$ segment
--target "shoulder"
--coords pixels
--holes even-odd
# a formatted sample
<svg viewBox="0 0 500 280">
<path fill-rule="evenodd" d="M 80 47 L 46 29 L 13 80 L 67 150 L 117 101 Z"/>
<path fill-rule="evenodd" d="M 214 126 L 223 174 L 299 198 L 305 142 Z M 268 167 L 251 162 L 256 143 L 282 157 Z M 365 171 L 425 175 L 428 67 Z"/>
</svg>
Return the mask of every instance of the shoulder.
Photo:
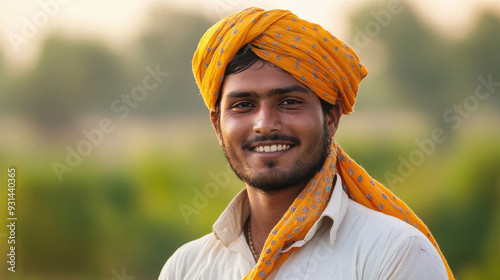
<svg viewBox="0 0 500 280">
<path fill-rule="evenodd" d="M 213 233 L 210 233 L 200 238 L 192 241 L 191 241 L 178 248 L 167 261 L 164 266 L 159 276 L 159 280 L 176 279 L 184 279 L 184 277 L 187 273 L 190 267 L 195 263 L 214 247 L 217 243 L 215 237 Z"/>
<path fill-rule="evenodd" d="M 372 279 L 447 279 L 445 267 L 438 252 L 425 235 L 413 226 L 399 219 L 365 207 L 353 201 L 350 200 L 344 222 L 346 227 L 342 230 L 348 231 L 354 239 L 350 239 L 355 245 L 358 259 L 363 260 L 374 269 L 370 272 Z"/>
<path fill-rule="evenodd" d="M 410 237 L 418 237 L 427 240 L 427 238 L 417 229 L 413 226 L 395 217 L 368 208 L 354 201 L 349 200 L 345 217 L 342 222 L 346 228 L 352 231 L 359 232 L 360 236 L 366 238 L 370 237 L 380 239 L 386 239 L 392 243 L 394 241 L 407 239 Z"/>
<path fill-rule="evenodd" d="M 417 242 L 427 244 L 433 247 L 429 240 L 425 237 L 423 233 L 413 226 L 395 217 L 368 208 L 356 202 L 349 200 L 346 214 L 339 229 L 343 236 L 348 238 L 350 242 L 362 244 L 361 250 L 365 247 L 370 247 L 371 250 L 376 249 L 380 252 L 385 252 L 389 254 L 401 247 L 410 242 Z"/>
<path fill-rule="evenodd" d="M 375 279 L 394 280 L 398 279 L 413 280 L 421 279 L 432 280 L 447 279 L 446 270 L 437 251 L 422 233 L 407 223 L 393 217 L 367 208 L 353 201 L 348 201 L 345 206 L 345 215 L 341 215 L 336 219 L 324 218 L 313 237 L 292 255 L 282 266 L 278 268 L 274 279 Z"/>
</svg>

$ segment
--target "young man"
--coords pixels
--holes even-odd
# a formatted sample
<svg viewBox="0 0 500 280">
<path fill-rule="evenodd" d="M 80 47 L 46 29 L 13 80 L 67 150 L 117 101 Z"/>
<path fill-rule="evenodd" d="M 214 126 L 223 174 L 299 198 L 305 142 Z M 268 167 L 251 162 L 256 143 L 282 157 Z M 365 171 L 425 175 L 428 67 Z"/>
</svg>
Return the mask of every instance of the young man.
<svg viewBox="0 0 500 280">
<path fill-rule="evenodd" d="M 159 279 L 430 279 L 454 279 L 432 236 L 426 227 L 406 205 L 380 184 L 374 180 L 343 151 L 333 140 L 341 115 L 352 111 L 359 83 L 368 72 L 350 48 L 319 26 L 300 19 L 289 11 L 277 10 L 266 11 L 256 8 L 250 8 L 222 20 L 207 31 L 201 40 L 193 60 L 194 74 L 208 108 L 217 137 L 233 170 L 246 186 L 234 199 L 213 226 L 213 232 L 178 249 L 165 265 Z"/>
</svg>

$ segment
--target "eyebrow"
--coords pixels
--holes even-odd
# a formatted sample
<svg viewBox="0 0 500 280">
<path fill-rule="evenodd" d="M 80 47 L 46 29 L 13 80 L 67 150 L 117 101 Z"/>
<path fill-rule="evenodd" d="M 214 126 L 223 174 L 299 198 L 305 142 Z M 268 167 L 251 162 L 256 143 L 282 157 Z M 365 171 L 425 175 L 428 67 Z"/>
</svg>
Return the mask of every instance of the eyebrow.
<svg viewBox="0 0 500 280">
<path fill-rule="evenodd" d="M 280 88 L 274 88 L 268 91 L 265 95 L 265 96 L 270 97 L 274 96 L 288 93 L 293 92 L 300 92 L 308 95 L 312 92 L 309 89 L 299 85 L 294 85 L 292 86 Z M 231 99 L 250 97 L 257 97 L 258 93 L 255 91 L 232 91 L 228 93 L 226 98 Z"/>
</svg>

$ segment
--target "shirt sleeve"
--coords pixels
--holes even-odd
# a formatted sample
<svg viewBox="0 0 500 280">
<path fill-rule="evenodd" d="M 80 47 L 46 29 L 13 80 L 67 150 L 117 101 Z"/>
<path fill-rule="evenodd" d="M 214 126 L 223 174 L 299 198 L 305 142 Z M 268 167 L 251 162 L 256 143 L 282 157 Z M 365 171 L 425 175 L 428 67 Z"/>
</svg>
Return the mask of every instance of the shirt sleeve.
<svg viewBox="0 0 500 280">
<path fill-rule="evenodd" d="M 448 279 L 446 269 L 438 252 L 426 238 L 422 236 L 411 236 L 396 249 L 394 253 L 381 268 L 382 268 L 379 279 L 382 280 L 419 280 L 423 279 L 430 280 L 441 280 Z"/>
<path fill-rule="evenodd" d="M 176 272 L 177 271 L 174 267 L 176 262 L 175 260 L 176 256 L 174 254 L 173 256 L 169 258 L 163 267 L 159 276 L 158 280 L 171 280 L 176 279 L 175 271 Z"/>
<path fill-rule="evenodd" d="M 189 279 L 188 275 L 189 269 L 198 257 L 201 245 L 202 239 L 189 242 L 185 244 L 175 251 L 165 264 L 162 269 L 159 276 L 158 280 L 174 280 Z"/>
</svg>

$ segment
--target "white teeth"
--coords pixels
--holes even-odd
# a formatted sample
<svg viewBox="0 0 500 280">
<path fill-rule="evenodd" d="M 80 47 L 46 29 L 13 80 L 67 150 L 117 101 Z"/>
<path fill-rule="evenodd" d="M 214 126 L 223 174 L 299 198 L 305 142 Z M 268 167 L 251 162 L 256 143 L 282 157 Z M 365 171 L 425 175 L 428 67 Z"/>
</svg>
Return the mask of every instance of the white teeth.
<svg viewBox="0 0 500 280">
<path fill-rule="evenodd" d="M 273 152 L 285 150 L 289 149 L 292 146 L 288 145 L 272 145 L 268 146 L 259 146 L 254 148 L 255 151 L 258 152 Z"/>
</svg>

